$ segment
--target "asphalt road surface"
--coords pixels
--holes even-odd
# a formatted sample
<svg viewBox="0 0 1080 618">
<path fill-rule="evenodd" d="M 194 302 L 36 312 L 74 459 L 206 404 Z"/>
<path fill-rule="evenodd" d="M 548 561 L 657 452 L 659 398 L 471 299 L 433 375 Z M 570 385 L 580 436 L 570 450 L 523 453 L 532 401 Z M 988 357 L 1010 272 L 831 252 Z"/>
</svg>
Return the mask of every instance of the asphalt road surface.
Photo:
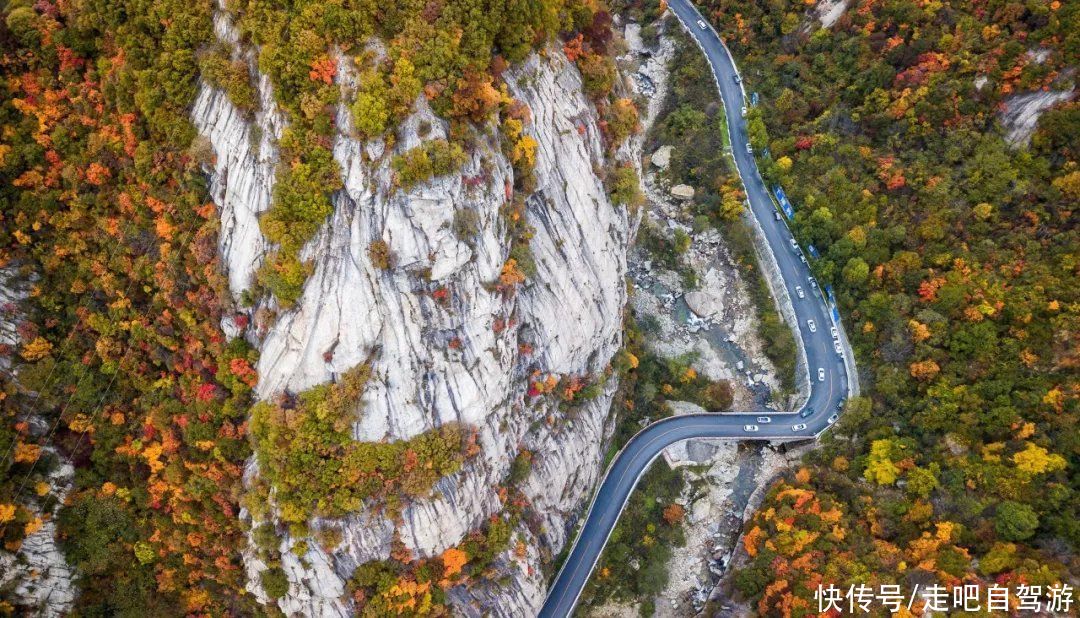
<svg viewBox="0 0 1080 618">
<path fill-rule="evenodd" d="M 735 413 L 688 415 L 668 418 L 649 425 L 628 442 L 614 460 L 597 492 L 575 543 L 551 587 L 539 615 L 543 617 L 565 617 L 570 615 L 630 494 L 643 473 L 664 448 L 679 441 L 694 438 L 714 438 L 738 440 L 786 441 L 814 439 L 832 424 L 848 392 L 845 364 L 834 348 L 833 323 L 823 295 L 811 281 L 811 272 L 803 260 L 801 248 L 793 247 L 792 236 L 783 218 L 777 219 L 776 210 L 757 168 L 754 155 L 747 153 L 747 129 L 740 109 L 746 104 L 734 62 L 713 28 L 698 25 L 706 22 L 689 0 L 669 0 L 669 7 L 679 18 L 704 51 L 717 81 L 727 115 L 734 159 L 745 187 L 752 213 L 762 228 L 775 256 L 785 285 L 794 305 L 807 362 L 811 387 L 809 399 L 798 412 Z M 803 298 L 799 297 L 795 286 L 802 288 Z M 812 414 L 801 416 L 812 409 Z"/>
</svg>

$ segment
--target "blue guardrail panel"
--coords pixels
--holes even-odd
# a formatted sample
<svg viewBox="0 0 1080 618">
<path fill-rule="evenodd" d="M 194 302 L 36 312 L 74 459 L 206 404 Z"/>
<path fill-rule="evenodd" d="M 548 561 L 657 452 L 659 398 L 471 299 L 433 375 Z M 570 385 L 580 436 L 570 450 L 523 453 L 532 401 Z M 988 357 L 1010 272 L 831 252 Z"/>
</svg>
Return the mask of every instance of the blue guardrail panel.
<svg viewBox="0 0 1080 618">
<path fill-rule="evenodd" d="M 788 219 L 793 219 L 794 215 L 794 210 L 792 205 L 788 199 L 782 187 L 778 186 L 774 188 L 774 193 L 784 213 Z"/>
</svg>

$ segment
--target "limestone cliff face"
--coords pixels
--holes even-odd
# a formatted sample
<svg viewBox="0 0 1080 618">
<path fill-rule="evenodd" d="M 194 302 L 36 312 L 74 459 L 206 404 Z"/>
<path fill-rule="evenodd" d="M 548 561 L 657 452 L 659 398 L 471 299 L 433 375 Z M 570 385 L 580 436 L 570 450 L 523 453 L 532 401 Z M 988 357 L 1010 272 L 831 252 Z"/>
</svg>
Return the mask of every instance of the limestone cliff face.
<svg viewBox="0 0 1080 618">
<path fill-rule="evenodd" d="M 338 110 L 334 155 L 342 169 L 344 188 L 333 196 L 335 212 L 303 252 L 315 265 L 300 300 L 265 331 L 244 333 L 260 347 L 258 396 L 268 398 L 285 389 L 295 392 L 325 382 L 370 357 L 374 371 L 353 431 L 357 440 L 405 439 L 454 420 L 477 427 L 481 452 L 458 473 L 439 482 L 430 498 L 412 502 L 396 524 L 372 510 L 353 514 L 343 523 L 344 541 L 330 556 L 316 547 L 301 560 L 283 550 L 283 565 L 291 580 L 290 593 L 278 602 L 284 612 L 334 616 L 349 614 L 343 583 L 358 563 L 387 558 L 394 532 L 416 556 L 431 556 L 452 546 L 502 508 L 497 490 L 520 448 L 534 452 L 532 472 L 521 487 L 543 521 L 519 531 L 530 542 L 527 557 L 502 561 L 510 579 L 448 594 L 461 614 L 522 615 L 539 606 L 544 594 L 539 547 L 555 553 L 565 544 L 567 519 L 588 495 L 599 474 L 614 380 L 607 381 L 602 395 L 580 407 L 569 420 L 556 406 L 525 396 L 531 372 L 600 375 L 621 343 L 621 315 L 625 300 L 626 255 L 634 223 L 625 208 L 612 206 L 595 171 L 603 167 L 604 155 L 595 111 L 583 94 L 579 73 L 558 50 L 534 57 L 505 75 L 511 95 L 531 107 L 533 119 L 527 130 L 538 143 L 535 171 L 537 190 L 527 200 L 527 221 L 537 230 L 531 244 L 538 272 L 509 298 L 492 288 L 510 249 L 501 213 L 513 184 L 513 170 L 499 147 L 497 127 L 486 127 L 461 171 L 425 182 L 408 191 L 393 188 L 390 155 L 420 144 L 420 126 L 431 127 L 423 139 L 443 138 L 448 127 L 419 100 L 414 114 L 398 127 L 392 153 L 381 140 L 361 142 L 352 137 L 347 109 Z M 235 296 L 249 287 L 267 246 L 258 228 L 258 215 L 269 207 L 276 157 L 273 141 L 283 128 L 265 78 L 259 79 L 264 111 L 247 120 L 220 91 L 204 85 L 193 110 L 193 122 L 214 147 L 211 192 L 222 213 L 220 248 Z M 457 238 L 452 229 L 454 213 L 467 208 L 477 215 L 480 233 L 467 243 Z M 368 245 L 381 238 L 397 256 L 396 267 L 381 271 L 368 259 Z M 261 596 L 256 575 L 264 566 L 254 557 L 247 561 L 252 590 Z M 218 36 L 236 40 L 227 16 L 218 15 Z M 438 287 L 450 291 L 449 302 L 434 302 L 430 293 Z M 342 61 L 338 79 L 350 80 L 350 67 Z"/>
<path fill-rule="evenodd" d="M 21 611 L 47 618 L 66 615 L 72 609 L 76 594 L 73 578 L 74 570 L 59 547 L 55 517 L 73 483 L 74 469 L 65 456 L 48 444 L 44 450 L 49 456 L 57 458 L 58 464 L 47 476 L 49 503 L 43 503 L 40 499 L 22 503 L 35 515 L 44 521 L 40 528 L 25 537 L 18 549 L 12 552 L 0 547 L 0 589 L 5 591 L 7 601 L 12 602 Z M 30 293 L 30 284 L 11 267 L 0 269 L 0 345 L 16 349 L 25 343 L 19 332 L 18 324 L 26 318 L 18 308 Z M 52 428 L 49 422 L 38 414 L 31 411 L 26 418 L 29 433 L 38 438 L 50 433 Z M 13 374 L 10 356 L 0 356 L 0 370 L 16 383 L 20 380 L 17 374 Z"/>
</svg>

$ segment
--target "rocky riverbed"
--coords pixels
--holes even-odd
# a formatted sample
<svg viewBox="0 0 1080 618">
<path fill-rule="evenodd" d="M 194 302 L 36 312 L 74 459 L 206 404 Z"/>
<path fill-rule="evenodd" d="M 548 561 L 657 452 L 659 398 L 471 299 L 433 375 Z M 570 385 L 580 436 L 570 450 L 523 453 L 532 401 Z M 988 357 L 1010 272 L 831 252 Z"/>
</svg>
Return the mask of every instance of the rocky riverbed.
<svg viewBox="0 0 1080 618">
<path fill-rule="evenodd" d="M 775 368 L 766 356 L 747 282 L 720 233 L 713 229 L 695 232 L 688 200 L 672 195 L 672 182 L 665 173 L 665 161 L 677 144 L 662 145 L 658 156 L 647 159 L 642 179 L 647 200 L 644 218 L 669 237 L 679 229 L 690 237 L 689 247 L 681 259 L 695 274 L 699 284 L 689 290 L 680 274 L 664 267 L 640 245 L 629 255 L 628 272 L 631 284 L 630 303 L 636 317 L 645 327 L 647 345 L 659 356 L 670 358 L 692 355 L 694 368 L 709 379 L 730 381 L 733 392 L 733 410 L 771 410 L 784 406 L 773 397 L 781 389 Z M 792 462 L 795 452 L 784 453 L 766 446 L 704 440 L 692 440 L 670 447 L 656 464 L 682 468 L 684 486 L 677 502 L 685 508 L 685 547 L 676 550 L 668 565 L 669 584 L 655 601 L 656 616 L 693 616 L 703 607 L 726 568 L 742 527 L 744 515 L 762 486 Z M 667 89 L 668 63 L 674 54 L 674 41 L 664 32 L 678 23 L 661 21 L 658 42 L 646 48 L 636 24 L 627 24 L 625 38 L 631 50 L 624 61 L 638 60 L 638 69 L 623 71 L 634 76 L 638 91 L 648 96 L 648 112 L 642 116 L 647 130 L 657 119 Z M 591 616 L 607 618 L 638 615 L 638 604 L 607 603 L 590 611 Z M 702 408 L 688 402 L 671 403 L 673 414 L 702 412 Z"/>
</svg>

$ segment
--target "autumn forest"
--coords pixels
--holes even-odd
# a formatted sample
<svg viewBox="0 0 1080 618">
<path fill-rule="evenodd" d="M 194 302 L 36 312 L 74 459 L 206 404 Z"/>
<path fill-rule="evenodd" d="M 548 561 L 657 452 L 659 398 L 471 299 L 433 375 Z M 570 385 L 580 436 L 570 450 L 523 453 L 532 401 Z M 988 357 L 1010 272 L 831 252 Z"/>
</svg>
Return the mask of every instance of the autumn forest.
<svg viewBox="0 0 1080 618">
<path fill-rule="evenodd" d="M 357 442 L 350 429 L 372 370 L 363 362 L 326 384 L 256 402 L 258 350 L 221 326 L 266 328 L 298 302 L 314 268 L 303 250 L 332 215 L 343 172 L 333 153 L 340 106 L 355 138 L 393 143 L 419 97 L 448 125 L 447 135 L 389 157 L 396 190 L 404 191 L 461 170 L 490 126 L 513 173 L 501 219 L 509 249 L 488 289 L 508 299 L 537 275 L 525 202 L 535 190 L 536 143 L 531 110 L 511 95 L 502 76 L 534 54 L 557 49 L 574 67 L 600 127 L 602 195 L 636 215 L 643 202 L 637 170 L 619 153 L 639 128 L 640 104 L 621 86 L 618 19 L 656 20 L 664 0 L 409 0 L 404 2 L 227 0 L 253 66 L 215 35 L 212 0 L 7 0 L 0 21 L 0 506 L 0 551 L 15 555 L 29 535 L 50 526 L 78 589 L 75 616 L 260 615 L 277 610 L 250 593 L 242 549 L 267 565 L 258 583 L 271 600 L 288 591 L 279 542 L 283 534 L 302 540 L 292 552 L 341 544 L 340 534 L 310 525 L 373 506 L 392 517 L 479 455 L 477 428 L 452 422 L 399 442 Z M 1019 95 L 1073 90 L 1080 62 L 1080 2 L 1003 0 L 854 0 L 829 28 L 819 27 L 815 0 L 701 0 L 696 4 L 722 35 L 761 104 L 750 112 L 750 135 L 767 183 L 783 186 L 795 207 L 794 233 L 821 253 L 811 266 L 820 282 L 832 286 L 858 362 L 863 396 L 847 401 L 840 421 L 798 465 L 780 475 L 745 525 L 726 593 L 763 616 L 815 616 L 817 586 L 935 581 L 1049 585 L 1077 578 L 1080 526 L 1080 102 L 1067 98 L 1042 111 L 1029 135 L 1010 135 L 1002 116 Z M 249 119 L 264 105 L 252 74 L 255 70 L 268 79 L 286 126 L 277 142 L 280 161 L 270 206 L 258 226 L 272 247 L 243 299 L 235 301 L 219 254 L 220 214 L 207 186 L 215 155 L 189 119 L 199 84 L 213 84 Z M 503 506 L 442 553 L 422 559 L 395 541 L 390 558 L 356 565 L 344 592 L 362 615 L 448 615 L 450 590 L 495 577 L 495 557 L 531 551 L 514 529 L 540 519 L 520 491 L 533 455 L 523 448 L 496 490 Z M 662 410 L 666 395 L 731 407 L 729 389 L 643 352 L 638 329 L 627 317 L 624 346 L 603 372 L 585 376 L 528 375 L 524 393 L 568 412 L 598 397 L 615 375 L 622 380 L 613 441 L 625 442 L 647 410 Z M 707 223 L 725 232 L 739 210 L 731 173 L 712 175 L 720 159 L 675 164 L 710 177 Z M 776 314 L 765 317 L 778 365 L 787 370 L 793 344 Z M 373 265 L 388 272 L 397 265 L 393 246 L 375 240 L 363 249 Z M 672 136 L 710 131 L 705 117 L 686 115 L 661 127 Z M 671 552 L 684 513 L 668 505 L 657 537 Z M 467 209 L 453 216 L 453 233 L 464 242 L 478 235 L 475 215 Z M 342 88 L 336 59 L 346 54 L 356 67 L 356 82 Z M 23 608 L 0 586 L 0 615 L 23 615 Z M 674 77 L 688 93 L 699 77 L 690 66 Z M 451 292 L 432 285 L 432 302 L 451 306 Z M 627 511 L 646 526 L 642 496 Z M 250 313 L 261 297 L 278 311 Z M 69 473 L 72 482 L 60 492 L 55 479 Z M 654 467 L 655 487 L 670 480 Z M 253 461 L 262 476 L 244 478 Z"/>
</svg>

